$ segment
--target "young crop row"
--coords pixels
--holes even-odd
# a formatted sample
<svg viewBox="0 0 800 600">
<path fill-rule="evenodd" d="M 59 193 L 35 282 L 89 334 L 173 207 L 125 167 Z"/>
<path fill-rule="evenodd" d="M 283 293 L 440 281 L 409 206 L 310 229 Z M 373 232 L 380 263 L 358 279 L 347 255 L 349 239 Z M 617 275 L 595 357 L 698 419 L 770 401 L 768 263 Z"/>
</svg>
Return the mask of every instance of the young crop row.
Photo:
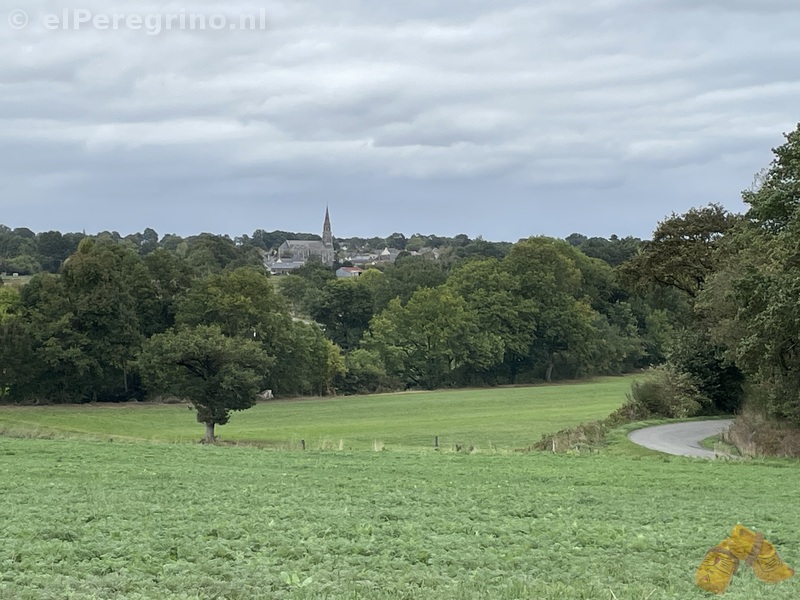
<svg viewBox="0 0 800 600">
<path fill-rule="evenodd" d="M 0 439 L 0 598 L 17 600 L 85 598 L 272 599 L 348 598 L 503 599 L 688 599 L 705 597 L 693 584 L 694 570 L 706 551 L 738 521 L 765 532 L 791 566 L 800 560 L 800 545 L 794 535 L 800 524 L 795 507 L 800 478 L 790 463 L 718 463 L 676 459 L 638 459 L 595 456 L 339 452 L 275 452 L 246 448 Z M 779 600 L 799 597 L 796 581 L 770 588 L 744 572 L 726 597 Z"/>
</svg>

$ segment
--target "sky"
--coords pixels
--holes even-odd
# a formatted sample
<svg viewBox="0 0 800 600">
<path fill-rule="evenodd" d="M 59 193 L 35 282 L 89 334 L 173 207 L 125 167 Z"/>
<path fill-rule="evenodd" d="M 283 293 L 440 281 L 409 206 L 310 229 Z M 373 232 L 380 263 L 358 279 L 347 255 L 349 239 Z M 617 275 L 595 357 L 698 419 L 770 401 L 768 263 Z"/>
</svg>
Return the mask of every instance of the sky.
<svg viewBox="0 0 800 600">
<path fill-rule="evenodd" d="M 136 232 L 150 226 L 162 234 L 248 234 L 257 229 L 320 232 L 326 206 L 330 207 L 334 236 L 386 236 L 394 232 L 468 236 L 511 241 L 534 235 L 649 236 L 661 218 L 714 202 L 737 212 L 744 210 L 739 195 L 772 160 L 772 151 L 800 121 L 800 2 L 793 0 L 349 0 L 117 2 L 98 1 L 5 0 L 0 19 L 0 224 L 37 230 Z"/>
</svg>

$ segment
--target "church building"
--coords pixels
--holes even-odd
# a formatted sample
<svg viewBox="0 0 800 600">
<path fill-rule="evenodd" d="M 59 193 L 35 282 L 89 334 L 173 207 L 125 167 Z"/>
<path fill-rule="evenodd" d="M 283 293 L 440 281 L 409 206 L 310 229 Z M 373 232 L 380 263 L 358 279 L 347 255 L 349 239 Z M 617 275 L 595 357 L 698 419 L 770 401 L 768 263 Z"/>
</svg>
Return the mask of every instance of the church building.
<svg viewBox="0 0 800 600">
<path fill-rule="evenodd" d="M 301 263 L 293 268 L 303 265 L 312 257 L 317 257 L 325 266 L 332 267 L 335 260 L 335 255 L 329 211 L 326 207 L 322 237 L 322 241 L 306 240 L 288 240 L 281 245 L 278 250 L 278 260 L 273 264 L 278 265 L 285 262 L 287 268 L 291 264 Z"/>
</svg>

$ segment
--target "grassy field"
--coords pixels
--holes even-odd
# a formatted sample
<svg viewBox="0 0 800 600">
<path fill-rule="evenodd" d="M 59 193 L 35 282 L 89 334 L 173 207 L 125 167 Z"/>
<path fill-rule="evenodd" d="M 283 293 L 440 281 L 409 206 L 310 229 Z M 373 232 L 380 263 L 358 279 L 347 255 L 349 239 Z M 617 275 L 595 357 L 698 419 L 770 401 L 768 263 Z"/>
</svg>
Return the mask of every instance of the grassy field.
<svg viewBox="0 0 800 600">
<path fill-rule="evenodd" d="M 397 394 L 318 400 L 271 401 L 234 415 L 229 424 L 217 430 L 222 439 L 256 443 L 277 448 L 294 448 L 304 439 L 308 448 L 369 449 L 377 441 L 388 449 L 433 448 L 434 436 L 440 436 L 440 444 L 447 449 L 457 444 L 467 447 L 506 449 L 526 447 L 546 433 L 607 416 L 623 403 L 632 378 L 615 377 L 574 384 L 561 384 L 526 387 Z M 181 405 L 87 405 L 78 407 L 0 407 L 0 431 L 16 433 L 33 432 L 121 439 L 181 442 L 198 440 L 203 432 L 192 411 Z"/>
<path fill-rule="evenodd" d="M 14 277 L 10 274 L 8 275 L 0 276 L 2 278 L 4 285 L 14 286 L 21 287 L 28 284 L 32 278 L 32 276 L 20 276 Z"/>
<path fill-rule="evenodd" d="M 793 462 L 709 462 L 667 457 L 561 456 L 538 454 L 399 452 L 275 451 L 244 447 L 206 447 L 194 444 L 136 443 L 0 438 L 0 600 L 104 599 L 400 599 L 449 600 L 568 599 L 689 600 L 709 597 L 693 586 L 694 571 L 708 548 L 722 540 L 737 521 L 764 531 L 790 565 L 800 564 L 799 515 L 800 473 Z M 725 597 L 734 600 L 793 600 L 800 596 L 798 580 L 767 587 L 743 566 Z"/>
<path fill-rule="evenodd" d="M 623 427 L 613 433 L 607 453 L 575 456 L 509 452 L 550 431 L 607 415 L 623 402 L 631 379 L 609 378 L 583 384 L 271 402 L 239 414 L 220 431 L 225 439 L 258 442 L 269 447 L 195 445 L 203 430 L 185 406 L 166 405 L 0 408 L 0 433 L 49 436 L 54 439 L 0 437 L 0 600 L 125 599 L 454 600 L 691 600 L 709 597 L 694 586 L 694 572 L 707 549 L 722 540 L 737 521 L 765 532 L 791 566 L 800 564 L 799 472 L 792 461 L 707 461 L 668 457 L 629 444 Z M 800 596 L 800 583 L 793 580 L 772 587 L 761 583 L 743 565 L 725 597 L 734 600 L 793 600 Z M 474 444 L 480 451 L 470 454 L 451 451 L 454 444 Z M 431 451 L 433 435 L 442 435 L 442 452 Z M 297 451 L 297 440 L 306 438 L 308 451 Z M 369 452 L 377 438 L 386 451 Z"/>
</svg>

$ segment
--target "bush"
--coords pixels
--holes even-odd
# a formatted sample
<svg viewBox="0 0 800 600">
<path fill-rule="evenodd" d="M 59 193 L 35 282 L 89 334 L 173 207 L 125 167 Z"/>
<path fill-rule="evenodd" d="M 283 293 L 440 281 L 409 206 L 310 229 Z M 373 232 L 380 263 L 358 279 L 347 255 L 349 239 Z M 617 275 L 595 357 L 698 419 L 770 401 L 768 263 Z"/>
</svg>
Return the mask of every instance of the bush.
<svg viewBox="0 0 800 600">
<path fill-rule="evenodd" d="M 363 349 L 356 349 L 345 356 L 346 373 L 337 383 L 337 390 L 345 395 L 368 394 L 392 391 L 399 388 L 399 384 L 387 375 L 383 362 L 377 353 Z"/>
<path fill-rule="evenodd" d="M 675 368 L 668 365 L 664 365 L 651 370 L 646 379 L 634 382 L 631 387 L 631 392 L 628 396 L 628 410 L 641 416 L 645 415 L 649 417 L 684 418 L 697 415 L 709 409 L 712 404 L 711 400 L 701 392 L 697 383 L 689 374 L 679 372 Z"/>
<path fill-rule="evenodd" d="M 769 416 L 764 412 L 756 408 L 751 407 L 745 409 L 737 418 L 730 430 L 721 436 L 724 441 L 733 445 L 745 456 L 765 456 L 800 457 L 800 430 L 785 422 L 781 422 Z"/>
<path fill-rule="evenodd" d="M 634 381 L 626 403 L 603 420 L 581 425 L 552 434 L 544 434 L 541 440 L 528 447 L 525 451 L 578 452 L 592 450 L 603 443 L 606 435 L 609 431 L 623 424 L 655 418 L 684 418 L 702 414 L 712 405 L 711 399 L 702 394 L 696 381 L 688 374 L 679 372 L 673 367 L 666 365 L 651 369 L 643 381 Z"/>
<path fill-rule="evenodd" d="M 725 360 L 723 350 L 712 342 L 708 335 L 690 330 L 683 330 L 675 339 L 668 354 L 668 364 L 673 365 L 675 369 L 690 376 L 702 395 L 711 401 L 703 407 L 703 414 L 734 414 L 741 406 L 744 395 L 743 386 L 745 379 L 741 370 Z"/>
<path fill-rule="evenodd" d="M 525 450 L 549 451 L 555 453 L 590 451 L 602 443 L 610 426 L 606 421 L 596 421 L 579 425 L 573 428 L 562 430 L 554 434 L 545 434 L 540 441 L 530 446 Z"/>
</svg>

